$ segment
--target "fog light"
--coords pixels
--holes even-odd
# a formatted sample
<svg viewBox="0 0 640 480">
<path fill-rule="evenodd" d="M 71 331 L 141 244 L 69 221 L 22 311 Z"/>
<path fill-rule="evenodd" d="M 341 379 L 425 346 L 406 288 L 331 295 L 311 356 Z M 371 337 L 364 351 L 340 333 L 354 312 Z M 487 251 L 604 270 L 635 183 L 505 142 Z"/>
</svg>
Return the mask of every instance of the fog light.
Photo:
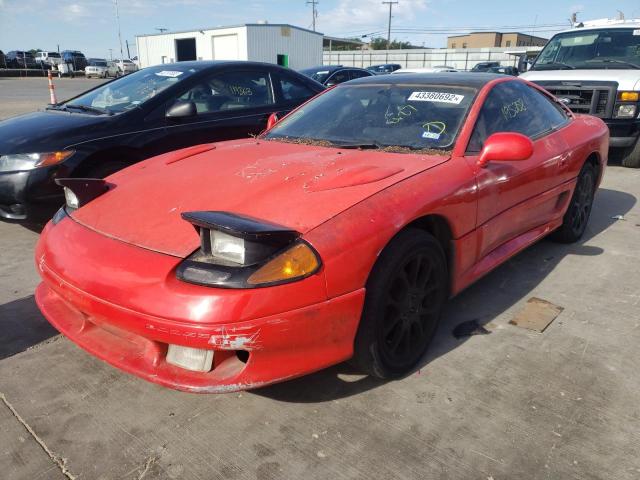
<svg viewBox="0 0 640 480">
<path fill-rule="evenodd" d="M 75 209 L 79 208 L 79 201 L 77 197 L 74 192 L 70 189 L 66 187 L 64 187 L 64 193 L 67 207 L 71 209 Z"/>
<path fill-rule="evenodd" d="M 207 372 L 211 370 L 213 362 L 214 352 L 213 350 L 193 348 L 170 344 L 167 351 L 166 361 L 171 364 L 192 371 Z"/>
<path fill-rule="evenodd" d="M 636 105 L 626 104 L 622 105 L 619 105 L 617 108 L 615 117 L 619 118 L 632 118 L 635 116 L 636 112 Z"/>
</svg>

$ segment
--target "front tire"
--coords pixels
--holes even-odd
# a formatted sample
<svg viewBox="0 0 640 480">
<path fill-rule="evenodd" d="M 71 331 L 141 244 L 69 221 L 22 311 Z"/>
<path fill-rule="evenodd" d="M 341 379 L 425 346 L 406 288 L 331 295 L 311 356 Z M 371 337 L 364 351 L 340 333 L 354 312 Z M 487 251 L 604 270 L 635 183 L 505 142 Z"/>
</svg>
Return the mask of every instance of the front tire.
<svg viewBox="0 0 640 480">
<path fill-rule="evenodd" d="M 409 228 L 399 233 L 382 252 L 375 265 L 366 286 L 366 295 L 363 311 L 354 346 L 353 364 L 366 373 L 379 378 L 392 378 L 404 375 L 411 371 L 424 355 L 435 333 L 443 307 L 448 295 L 448 276 L 446 259 L 441 246 L 433 236 L 419 229 Z"/>
<path fill-rule="evenodd" d="M 563 222 L 559 228 L 553 233 L 552 238 L 561 243 L 573 243 L 579 240 L 583 235 L 586 229 L 592 208 L 595 193 L 596 181 L 596 168 L 588 161 L 581 169 L 569 206 L 563 218 Z"/>
<path fill-rule="evenodd" d="M 622 161 L 622 166 L 629 168 L 640 168 L 640 137 L 636 142 L 634 147 L 628 149 L 624 154 Z"/>
</svg>

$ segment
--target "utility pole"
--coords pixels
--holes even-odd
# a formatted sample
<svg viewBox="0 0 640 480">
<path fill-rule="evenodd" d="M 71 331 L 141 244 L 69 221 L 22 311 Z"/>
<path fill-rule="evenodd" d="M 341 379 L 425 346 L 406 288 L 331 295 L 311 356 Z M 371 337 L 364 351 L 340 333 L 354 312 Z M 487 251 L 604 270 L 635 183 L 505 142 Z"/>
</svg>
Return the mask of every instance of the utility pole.
<svg viewBox="0 0 640 480">
<path fill-rule="evenodd" d="M 579 12 L 573 12 L 571 15 L 570 23 L 573 28 L 577 23 L 577 16 Z"/>
<path fill-rule="evenodd" d="M 382 4 L 388 4 L 389 6 L 389 14 L 388 27 L 387 46 L 387 50 L 391 49 L 390 48 L 391 42 L 391 29 L 392 11 L 393 5 L 395 5 L 399 3 L 398 1 L 383 1 Z"/>
<path fill-rule="evenodd" d="M 116 17 L 117 27 L 118 31 L 118 35 L 120 50 L 120 59 L 123 60 L 123 49 L 121 37 L 121 31 L 119 18 L 118 1 L 119 0 L 114 0 L 115 5 Z"/>
<path fill-rule="evenodd" d="M 109 52 L 110 56 L 110 60 L 113 60 L 112 49 L 110 48 L 108 49 L 110 53 Z"/>
<path fill-rule="evenodd" d="M 319 4 L 318 0 L 307 0 L 306 3 L 307 5 L 311 4 L 312 6 L 312 27 L 313 31 L 316 31 L 316 26 L 317 10 L 316 6 Z"/>
</svg>

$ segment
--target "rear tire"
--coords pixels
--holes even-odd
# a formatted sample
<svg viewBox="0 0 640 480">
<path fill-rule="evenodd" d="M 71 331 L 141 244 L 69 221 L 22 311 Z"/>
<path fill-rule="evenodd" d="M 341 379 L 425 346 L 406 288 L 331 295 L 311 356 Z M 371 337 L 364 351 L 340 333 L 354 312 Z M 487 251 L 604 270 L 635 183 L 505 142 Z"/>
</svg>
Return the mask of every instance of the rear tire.
<svg viewBox="0 0 640 480">
<path fill-rule="evenodd" d="M 640 168 L 640 137 L 636 142 L 634 147 L 628 149 L 624 154 L 622 161 L 622 166 L 629 168 Z"/>
<path fill-rule="evenodd" d="M 404 375 L 411 371 L 424 355 L 435 333 L 443 307 L 448 295 L 448 275 L 446 258 L 440 245 L 434 237 L 422 230 L 411 228 L 399 233 L 381 253 L 367 282 L 364 307 L 354 346 L 353 364 L 362 371 L 379 378 L 392 378 Z"/>
<path fill-rule="evenodd" d="M 563 222 L 559 228 L 552 234 L 552 239 L 561 243 L 573 243 L 579 240 L 583 235 L 586 229 L 592 208 L 595 193 L 596 179 L 596 171 L 593 165 L 588 161 L 581 169 L 569 206 L 563 218 Z"/>
</svg>

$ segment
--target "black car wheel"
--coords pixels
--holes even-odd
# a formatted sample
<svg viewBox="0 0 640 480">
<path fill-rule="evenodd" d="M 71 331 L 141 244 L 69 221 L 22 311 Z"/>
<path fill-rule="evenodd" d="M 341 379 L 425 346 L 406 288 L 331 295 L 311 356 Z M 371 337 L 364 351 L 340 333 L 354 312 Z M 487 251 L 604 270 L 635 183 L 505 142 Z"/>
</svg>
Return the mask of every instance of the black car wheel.
<svg viewBox="0 0 640 480">
<path fill-rule="evenodd" d="M 553 239 L 562 243 L 572 243 L 577 241 L 582 237 L 587 226 L 592 208 L 595 193 L 596 177 L 596 172 L 594 166 L 588 162 L 582 167 L 568 208 L 563 218 L 563 224 L 553 233 Z"/>
<path fill-rule="evenodd" d="M 438 241 L 426 232 L 416 229 L 407 229 L 396 236 L 381 254 L 367 283 L 365 303 L 361 320 L 355 342 L 353 362 L 357 367 L 371 375 L 381 378 L 398 377 L 411 371 L 423 356 L 435 333 L 448 291 L 448 275 L 445 255 Z"/>
</svg>

